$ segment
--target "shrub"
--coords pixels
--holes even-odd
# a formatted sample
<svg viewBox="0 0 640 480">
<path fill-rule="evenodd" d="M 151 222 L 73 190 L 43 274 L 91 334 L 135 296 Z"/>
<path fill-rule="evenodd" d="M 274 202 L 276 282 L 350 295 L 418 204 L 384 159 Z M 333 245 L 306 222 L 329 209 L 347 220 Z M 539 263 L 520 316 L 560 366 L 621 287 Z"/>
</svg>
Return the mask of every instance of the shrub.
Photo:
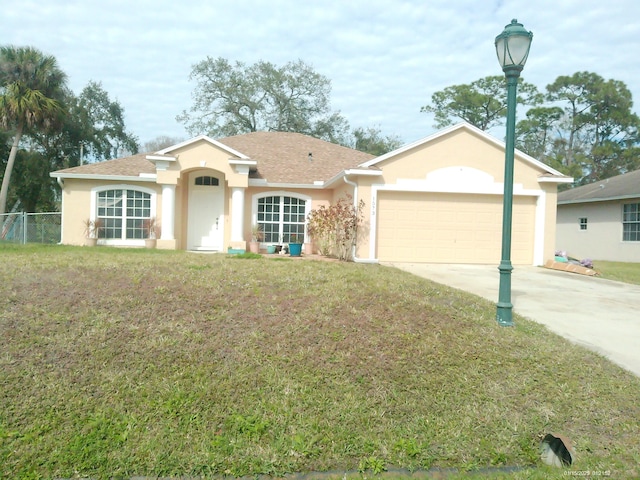
<svg viewBox="0 0 640 480">
<path fill-rule="evenodd" d="M 311 211 L 308 216 L 308 233 L 314 240 L 319 253 L 323 255 L 330 255 L 335 256 L 341 260 L 353 260 L 352 250 L 356 244 L 358 227 L 362 222 L 363 218 L 364 201 L 360 200 L 359 204 L 355 207 L 352 195 L 347 195 L 328 207 L 322 206 Z"/>
</svg>

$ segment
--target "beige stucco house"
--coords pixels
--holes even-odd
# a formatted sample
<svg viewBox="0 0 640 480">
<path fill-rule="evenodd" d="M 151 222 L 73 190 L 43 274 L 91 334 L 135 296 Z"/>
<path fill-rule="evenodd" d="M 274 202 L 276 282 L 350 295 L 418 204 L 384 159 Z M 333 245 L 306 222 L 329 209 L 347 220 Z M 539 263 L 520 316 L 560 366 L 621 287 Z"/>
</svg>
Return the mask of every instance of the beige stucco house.
<svg viewBox="0 0 640 480">
<path fill-rule="evenodd" d="M 640 262 L 640 169 L 632 172 L 561 192 L 558 197 L 557 218 L 557 248 L 568 252 L 571 256 L 582 259 L 586 258 L 611 261 L 628 262 Z"/>
<path fill-rule="evenodd" d="M 257 132 L 215 140 L 203 135 L 162 150 L 53 172 L 62 187 L 62 243 L 79 245 L 83 243 L 83 220 L 101 218 L 105 224 L 99 244 L 142 247 L 144 240 L 143 220 L 154 216 L 162 226 L 158 248 L 218 251 L 245 250 L 253 224 L 260 224 L 266 234 L 262 246 L 288 242 L 290 234 L 306 234 L 306 219 L 311 209 L 330 204 L 347 194 L 364 202 L 364 224 L 359 236 L 354 259 L 366 262 L 391 261 L 480 263 L 497 264 L 500 258 L 504 155 L 504 143 L 465 122 L 448 128 L 382 156 L 377 157 L 299 134 L 279 132 Z M 557 184 L 572 181 L 547 165 L 516 151 L 515 168 L 512 255 L 513 264 L 540 264 L 554 256 Z"/>
</svg>

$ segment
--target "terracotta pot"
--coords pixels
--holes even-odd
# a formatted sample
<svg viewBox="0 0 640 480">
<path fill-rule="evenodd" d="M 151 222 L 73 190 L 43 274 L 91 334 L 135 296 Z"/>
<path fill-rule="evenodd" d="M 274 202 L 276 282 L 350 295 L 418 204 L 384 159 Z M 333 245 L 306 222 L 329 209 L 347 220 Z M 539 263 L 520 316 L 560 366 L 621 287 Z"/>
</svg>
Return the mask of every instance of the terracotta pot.
<svg viewBox="0 0 640 480">
<path fill-rule="evenodd" d="M 253 242 L 249 242 L 249 249 L 251 253 L 260 253 L 260 244 L 259 242 L 255 242 L 251 241 Z"/>
</svg>

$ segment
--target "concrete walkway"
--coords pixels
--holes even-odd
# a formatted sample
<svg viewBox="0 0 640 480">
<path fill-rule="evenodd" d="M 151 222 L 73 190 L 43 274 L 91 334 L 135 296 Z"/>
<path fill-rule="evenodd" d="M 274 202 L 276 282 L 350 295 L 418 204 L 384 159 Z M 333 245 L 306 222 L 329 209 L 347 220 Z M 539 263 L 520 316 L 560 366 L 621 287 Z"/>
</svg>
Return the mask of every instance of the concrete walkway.
<svg viewBox="0 0 640 480">
<path fill-rule="evenodd" d="M 515 266 L 512 276 L 512 301 L 515 313 L 545 325 L 552 331 L 576 343 L 598 352 L 624 368 L 640 376 L 640 286 L 530 266 Z M 498 298 L 499 276 L 497 266 L 478 265 L 425 264 L 395 263 L 389 265 L 442 284 L 472 293 L 497 303 Z"/>
</svg>

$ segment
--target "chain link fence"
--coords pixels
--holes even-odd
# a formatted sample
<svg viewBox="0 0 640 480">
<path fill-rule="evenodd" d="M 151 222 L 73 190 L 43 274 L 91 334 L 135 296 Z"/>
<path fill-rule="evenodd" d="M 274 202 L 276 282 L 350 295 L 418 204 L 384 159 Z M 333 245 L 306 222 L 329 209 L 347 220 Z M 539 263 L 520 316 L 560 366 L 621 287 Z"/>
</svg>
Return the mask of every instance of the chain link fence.
<svg viewBox="0 0 640 480">
<path fill-rule="evenodd" d="M 20 244 L 33 243 L 38 243 L 55 244 L 61 242 L 61 213 L 57 212 L 45 213 L 30 213 L 18 212 L 6 214 L 0 216 L 0 242 L 7 242 Z"/>
</svg>

